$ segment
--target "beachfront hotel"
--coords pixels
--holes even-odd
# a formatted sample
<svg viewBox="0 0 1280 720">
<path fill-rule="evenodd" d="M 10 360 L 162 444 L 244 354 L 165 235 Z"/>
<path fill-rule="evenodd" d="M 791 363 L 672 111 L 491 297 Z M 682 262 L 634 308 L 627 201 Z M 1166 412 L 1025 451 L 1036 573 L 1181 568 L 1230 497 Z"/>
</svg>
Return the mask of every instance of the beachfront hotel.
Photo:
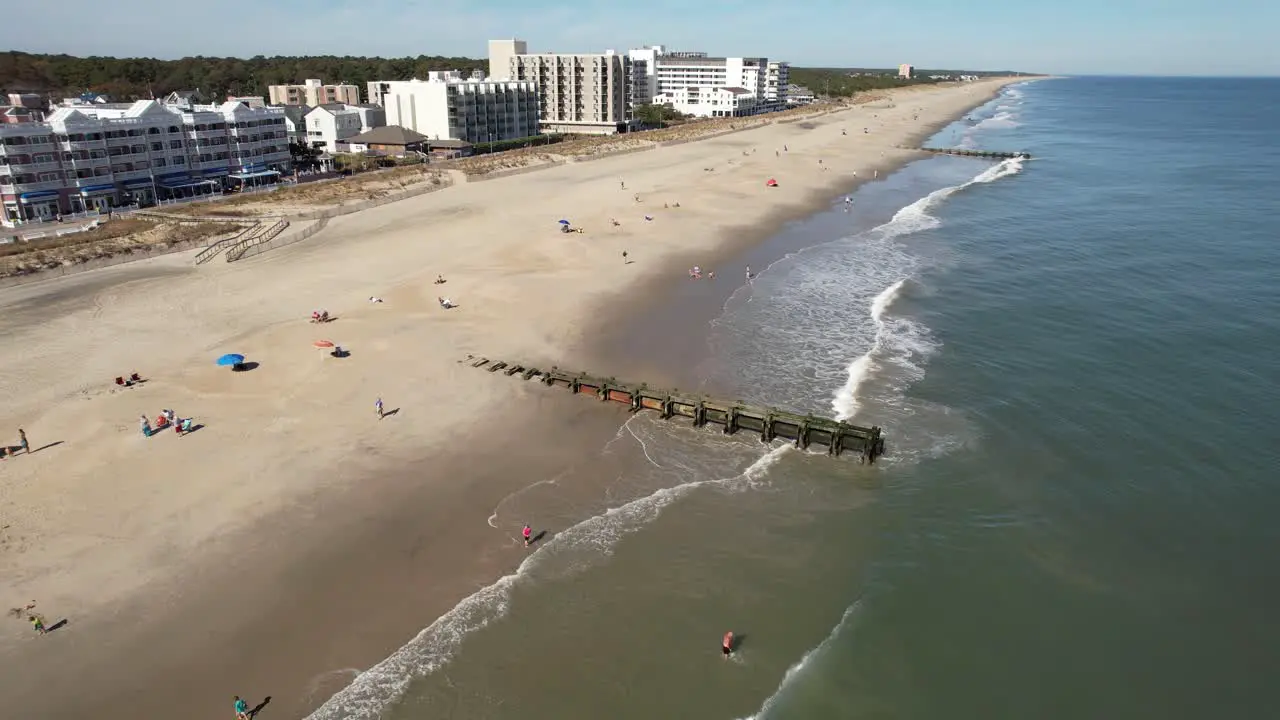
<svg viewBox="0 0 1280 720">
<path fill-rule="evenodd" d="M 629 50 L 629 56 L 633 65 L 633 95 L 637 104 L 647 103 L 664 104 L 684 114 L 699 117 L 737 117 L 786 108 L 790 81 L 790 64 L 783 62 L 770 62 L 767 58 L 711 57 L 702 52 L 673 52 L 661 45 Z"/>
<path fill-rule="evenodd" d="M 126 104 L 107 103 L 58 108 L 44 121 L 0 125 L 0 222 L 9 227 L 26 221 L 51 219 L 63 214 L 106 209 L 134 203 L 146 205 L 160 200 L 216 193 L 226 188 L 274 182 L 292 166 L 281 108 L 252 108 L 234 101 L 215 106 L 169 105 L 150 99 Z"/>
<path fill-rule="evenodd" d="M 382 81 L 369 84 L 378 88 L 377 98 L 385 110 L 385 124 L 410 129 L 432 140 L 458 140 L 474 144 L 531 137 L 540 134 L 538 93 L 534 83 L 526 81 L 479 79 L 473 76 L 464 77 L 460 71 L 431 71 L 426 80 Z"/>
<path fill-rule="evenodd" d="M 630 57 L 611 50 L 597 54 L 528 53 L 526 41 L 513 39 L 489 41 L 489 78 L 529 82 L 536 88 L 540 103 L 540 119 L 543 132 L 586 134 L 610 134 L 625 131 L 632 120 L 632 69 Z"/>
</svg>

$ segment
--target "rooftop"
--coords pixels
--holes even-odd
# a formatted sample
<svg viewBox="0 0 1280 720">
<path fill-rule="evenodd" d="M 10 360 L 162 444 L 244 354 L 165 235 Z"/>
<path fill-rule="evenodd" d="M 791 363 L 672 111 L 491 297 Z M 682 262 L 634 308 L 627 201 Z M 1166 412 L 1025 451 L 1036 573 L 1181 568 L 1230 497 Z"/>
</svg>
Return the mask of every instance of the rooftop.
<svg viewBox="0 0 1280 720">
<path fill-rule="evenodd" d="M 353 144 L 406 145 L 424 142 L 428 140 L 427 136 L 406 128 L 392 125 L 376 128 L 364 133 L 346 139 L 346 142 Z"/>
</svg>

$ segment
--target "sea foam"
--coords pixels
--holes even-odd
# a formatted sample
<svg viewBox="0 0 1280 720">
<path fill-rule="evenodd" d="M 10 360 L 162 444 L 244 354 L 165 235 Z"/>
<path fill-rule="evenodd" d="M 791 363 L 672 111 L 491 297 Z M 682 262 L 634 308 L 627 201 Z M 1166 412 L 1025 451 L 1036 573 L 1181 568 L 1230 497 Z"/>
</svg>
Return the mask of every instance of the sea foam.
<svg viewBox="0 0 1280 720">
<path fill-rule="evenodd" d="M 452 659 L 467 636 L 505 615 L 515 589 L 536 579 L 538 569 L 564 549 L 587 550 L 609 553 L 618 541 L 653 521 L 665 508 L 698 488 L 710 486 L 744 490 L 756 486 L 780 458 L 792 449 L 792 445 L 778 445 L 758 458 L 737 475 L 691 482 L 661 489 L 589 518 L 558 533 L 527 557 L 516 570 L 464 599 L 387 658 L 356 676 L 354 680 L 308 716 L 308 720 L 370 720 L 376 718 L 401 697 L 412 681 L 437 671 Z"/>
<path fill-rule="evenodd" d="M 854 420 L 861 406 L 860 392 L 867 380 L 889 363 L 898 368 L 899 383 L 913 382 L 923 376 L 923 366 L 916 360 L 937 350 L 925 327 L 909 319 L 888 317 L 888 312 L 912 279 L 908 276 L 895 279 L 873 298 L 868 313 L 876 331 L 871 347 L 847 366 L 847 378 L 843 385 L 836 389 L 831 401 L 831 408 L 836 418 L 845 421 Z M 1012 158 L 988 168 L 965 183 L 937 190 L 898 211 L 891 220 L 867 233 L 870 241 L 891 242 L 896 238 L 938 227 L 941 222 L 928 211 L 958 192 L 974 185 L 989 183 L 1021 172 L 1025 161 L 1021 158 Z"/>
</svg>

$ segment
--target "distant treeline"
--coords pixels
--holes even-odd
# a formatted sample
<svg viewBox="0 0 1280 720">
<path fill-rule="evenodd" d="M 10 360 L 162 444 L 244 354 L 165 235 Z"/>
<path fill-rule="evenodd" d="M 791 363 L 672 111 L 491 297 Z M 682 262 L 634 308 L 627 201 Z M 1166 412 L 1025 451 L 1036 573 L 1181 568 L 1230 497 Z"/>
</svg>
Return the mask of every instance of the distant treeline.
<svg viewBox="0 0 1280 720">
<path fill-rule="evenodd" d="M 1011 72 L 987 72 L 914 69 L 912 79 L 898 78 L 896 69 L 814 68 L 801 68 L 793 67 L 790 71 L 790 83 L 806 87 L 815 94 L 837 97 L 847 97 L 859 92 L 939 82 L 928 76 L 935 75 L 955 77 L 961 75 L 992 76 L 1005 76 L 1022 74 Z"/>
<path fill-rule="evenodd" d="M 0 91 L 51 94 L 57 99 L 87 92 L 103 93 L 121 101 L 163 96 L 175 90 L 200 90 L 207 99 L 214 100 L 228 95 L 265 96 L 269 85 L 300 83 L 314 77 L 330 84 L 347 83 L 358 85 L 363 95 L 367 81 L 420 79 L 432 70 L 487 70 L 487 60 L 460 57 L 424 56 L 398 58 L 321 56 L 230 58 L 194 57 L 172 60 L 34 54 L 12 51 L 0 53 Z M 1016 72 L 980 73 L 965 71 L 916 70 L 917 80 L 897 79 L 895 70 L 791 68 L 791 81 L 823 95 L 847 96 L 857 92 L 927 82 L 930 74 L 1012 75 Z"/>
<path fill-rule="evenodd" d="M 347 83 L 359 85 L 363 97 L 366 82 L 374 80 L 405 80 L 415 77 L 425 77 L 429 71 L 452 69 L 468 71 L 477 68 L 487 69 L 487 61 L 460 57 L 426 56 L 395 58 L 326 56 L 229 58 L 192 57 L 175 60 L 159 60 L 147 58 L 75 57 L 67 55 L 46 55 L 4 51 L 0 56 L 0 89 L 4 92 L 30 92 L 55 95 L 55 99 L 93 92 L 106 94 L 119 101 L 162 96 L 174 90 L 198 90 L 210 100 L 232 95 L 266 96 L 268 85 L 301 83 L 305 79 L 316 78 L 330 84 Z"/>
</svg>

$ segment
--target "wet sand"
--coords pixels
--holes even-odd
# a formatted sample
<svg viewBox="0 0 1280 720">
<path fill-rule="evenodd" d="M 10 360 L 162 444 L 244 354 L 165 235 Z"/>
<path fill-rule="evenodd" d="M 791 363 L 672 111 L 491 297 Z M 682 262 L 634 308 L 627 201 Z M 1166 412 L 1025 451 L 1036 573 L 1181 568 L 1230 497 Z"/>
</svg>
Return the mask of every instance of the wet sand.
<svg viewBox="0 0 1280 720">
<path fill-rule="evenodd" d="M 315 240 L 243 264 L 193 271 L 181 255 L 1 294 L 6 308 L 21 308 L 0 321 L 22 350 L 5 349 L 5 425 L 25 424 L 36 448 L 56 437 L 64 444 L 9 461 L 3 575 L 15 606 L 34 598 L 49 618 L 65 613 L 72 622 L 49 637 L 37 638 L 15 621 L 3 629 L 9 671 L 0 681 L 8 708 L 39 717 L 219 717 L 237 693 L 256 703 L 272 697 L 261 717 L 299 717 L 467 595 L 518 564 L 524 549 L 508 542 L 522 520 L 503 518 L 497 531 L 484 520 L 501 500 L 536 477 L 551 477 L 617 431 L 596 406 L 454 364 L 466 351 L 572 364 L 601 356 L 587 351 L 599 327 L 621 328 L 682 273 L 689 260 L 748 246 L 847 187 L 857 167 L 860 179 L 913 155 L 877 143 L 928 131 L 901 121 L 854 148 L 840 149 L 837 128 L 876 122 L 832 116 L 807 128 L 775 126 L 669 149 L 582 164 L 451 190 L 340 220 Z M 144 456 L 135 426 L 138 406 L 150 415 L 169 405 L 208 419 L 208 426 L 189 438 L 153 437 Z M 327 306 L 343 318 L 327 330 L 355 349 L 350 364 L 332 369 L 307 346 L 317 329 L 301 320 L 312 306 Z M 586 216 L 587 236 L 563 236 L 553 230 L 537 186 L 553 180 Z M 946 122 L 995 93 L 995 87 L 910 93 L 904 102 L 937 105 L 930 125 Z M 228 350 L 248 350 L 263 366 L 240 377 L 196 365 Z M 464 318 L 438 314 L 428 278 L 445 271 Z M 145 367 L 157 367 L 152 384 L 115 393 L 98 380 Z M 786 158 L 761 157 L 729 170 L 745 143 L 762 154 L 783 140 L 791 146 Z M 382 392 L 401 415 L 372 422 L 371 397 Z M 761 174 L 777 174 L 785 189 L 761 207 Z M 609 236 L 608 217 L 626 213 L 623 230 Z M 708 162 L 717 162 L 717 185 L 702 181 Z M 637 217 L 646 211 L 668 225 L 659 230 Z M 679 198 L 682 209 L 657 208 L 662 197 Z M 363 303 L 369 293 L 387 298 L 386 306 Z M 631 187 L 652 199 L 633 206 Z M 637 264 L 622 266 L 620 250 L 628 249 Z M 618 175 L 628 178 L 629 190 L 619 198 Z M 645 369 L 640 359 L 615 374 Z M 818 155 L 833 171 L 816 170 Z"/>
</svg>

